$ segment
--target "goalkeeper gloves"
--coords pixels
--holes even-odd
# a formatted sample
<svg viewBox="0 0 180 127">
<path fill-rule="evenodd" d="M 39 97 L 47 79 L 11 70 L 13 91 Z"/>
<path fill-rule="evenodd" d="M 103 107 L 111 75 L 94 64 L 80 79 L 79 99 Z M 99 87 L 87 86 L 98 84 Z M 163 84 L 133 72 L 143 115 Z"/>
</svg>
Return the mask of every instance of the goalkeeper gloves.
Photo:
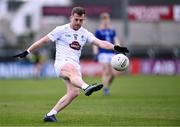
<svg viewBox="0 0 180 127">
<path fill-rule="evenodd" d="M 122 47 L 118 45 L 115 45 L 114 48 L 114 50 L 120 53 L 124 53 L 122 54 L 127 55 L 125 54 L 130 52 L 129 51 L 127 47 Z"/>
<path fill-rule="evenodd" d="M 17 58 L 22 58 L 26 57 L 29 53 L 28 51 L 24 51 L 24 52 L 18 54 L 12 57 Z"/>
</svg>

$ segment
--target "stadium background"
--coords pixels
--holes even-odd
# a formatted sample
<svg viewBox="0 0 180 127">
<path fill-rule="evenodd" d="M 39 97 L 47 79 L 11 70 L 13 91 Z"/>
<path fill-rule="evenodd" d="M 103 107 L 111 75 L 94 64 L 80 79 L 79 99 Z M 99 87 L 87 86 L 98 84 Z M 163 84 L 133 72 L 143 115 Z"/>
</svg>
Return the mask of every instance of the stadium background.
<svg viewBox="0 0 180 127">
<path fill-rule="evenodd" d="M 11 56 L 25 49 L 36 40 L 49 32 L 58 25 L 60 25 L 68 22 L 71 8 L 76 5 L 83 6 L 87 9 L 88 18 L 84 25 L 88 29 L 92 32 L 94 32 L 98 26 L 99 22 L 99 14 L 105 11 L 110 13 L 112 18 L 112 23 L 117 30 L 117 34 L 123 45 L 129 47 L 130 51 L 129 57 L 131 61 L 131 65 L 127 73 L 132 75 L 141 74 L 152 75 L 156 74 L 169 75 L 180 74 L 180 35 L 180 8 L 178 0 L 169 1 L 153 0 L 143 1 L 145 0 L 116 0 L 106 1 L 100 0 L 96 1 L 86 0 L 86 3 L 82 0 L 64 0 L 60 1 L 56 0 L 40 0 L 36 1 L 30 0 L 0 0 L 0 12 L 1 10 L 0 20 L 0 78 L 33 77 L 37 70 L 34 63 L 36 63 L 36 58 L 40 57 L 41 67 L 39 64 L 40 76 L 54 77 L 53 62 L 55 49 L 53 44 L 46 46 L 33 56 L 25 60 L 16 61 L 11 58 Z M 91 46 L 87 45 L 83 48 L 82 57 L 82 70 L 84 75 L 100 75 L 101 71 L 101 66 L 98 64 L 92 61 L 93 55 Z"/>
<path fill-rule="evenodd" d="M 180 0 L 0 0 L 0 126 L 80 126 L 167 126 L 180 126 L 180 60 Z M 102 91 L 96 93 L 89 97 L 85 97 L 83 93 L 67 108 L 56 116 L 60 121 L 56 123 L 45 123 L 41 121 L 45 114 L 65 92 L 65 86 L 63 81 L 56 77 L 53 66 L 55 49 L 54 43 L 45 46 L 25 59 L 12 59 L 12 56 L 24 50 L 36 40 L 48 33 L 57 26 L 69 22 L 70 9 L 74 6 L 83 6 L 87 9 L 88 15 L 87 20 L 83 25 L 93 33 L 99 24 L 99 14 L 105 11 L 109 12 L 112 18 L 112 22 L 117 31 L 117 34 L 123 45 L 130 49 L 129 57 L 131 62 L 129 70 L 118 77 L 113 82 L 111 88 L 111 95 L 107 97 L 103 96 Z M 102 71 L 101 66 L 93 60 L 92 48 L 90 45 L 86 45 L 83 50 L 81 59 L 82 71 L 85 76 L 84 79 L 87 83 L 101 82 L 100 76 Z"/>
</svg>

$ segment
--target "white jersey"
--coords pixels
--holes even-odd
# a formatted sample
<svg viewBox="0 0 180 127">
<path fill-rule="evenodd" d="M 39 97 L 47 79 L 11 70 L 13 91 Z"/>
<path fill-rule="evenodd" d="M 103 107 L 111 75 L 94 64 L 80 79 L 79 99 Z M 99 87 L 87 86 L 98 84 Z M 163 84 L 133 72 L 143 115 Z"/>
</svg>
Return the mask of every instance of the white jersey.
<svg viewBox="0 0 180 127">
<path fill-rule="evenodd" d="M 49 39 L 56 43 L 56 61 L 59 60 L 61 60 L 65 58 L 73 60 L 75 62 L 79 63 L 79 59 L 81 55 L 82 48 L 85 44 L 87 42 L 91 43 L 96 38 L 92 33 L 88 31 L 84 28 L 82 27 L 78 30 L 77 31 L 73 30 L 70 26 L 70 24 L 66 24 L 64 25 L 56 27 L 53 31 L 51 31 L 48 35 Z"/>
</svg>

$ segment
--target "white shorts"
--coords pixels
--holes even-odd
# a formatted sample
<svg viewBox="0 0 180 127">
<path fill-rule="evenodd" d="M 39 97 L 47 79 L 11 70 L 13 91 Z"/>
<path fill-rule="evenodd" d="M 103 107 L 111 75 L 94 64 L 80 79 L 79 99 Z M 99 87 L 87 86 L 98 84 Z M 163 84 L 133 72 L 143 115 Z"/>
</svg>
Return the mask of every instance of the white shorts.
<svg viewBox="0 0 180 127">
<path fill-rule="evenodd" d="M 113 53 L 100 53 L 98 56 L 98 62 L 103 63 L 110 63 L 112 58 L 115 54 Z"/>
<path fill-rule="evenodd" d="M 75 67 L 79 72 L 81 75 L 81 69 L 79 63 L 76 62 L 70 59 L 66 58 L 65 58 L 61 60 L 55 60 L 55 64 L 54 65 L 56 73 L 58 77 L 62 75 L 60 73 L 63 66 L 68 63 L 73 64 Z"/>
</svg>

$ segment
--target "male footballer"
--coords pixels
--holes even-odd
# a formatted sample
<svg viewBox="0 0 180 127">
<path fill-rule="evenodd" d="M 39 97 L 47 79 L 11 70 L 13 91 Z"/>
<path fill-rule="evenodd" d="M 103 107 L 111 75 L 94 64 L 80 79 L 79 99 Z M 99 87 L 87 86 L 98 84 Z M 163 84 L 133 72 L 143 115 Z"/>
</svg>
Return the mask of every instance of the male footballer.
<svg viewBox="0 0 180 127">
<path fill-rule="evenodd" d="M 52 43 L 53 41 L 56 45 L 56 53 L 55 62 L 54 66 L 58 77 L 61 77 L 65 82 L 67 91 L 66 92 L 66 93 L 57 103 L 45 116 L 43 120 L 46 122 L 56 122 L 57 120 L 55 116 L 57 113 L 61 111 L 66 107 L 79 95 L 81 89 L 82 90 L 84 91 L 86 96 L 90 95 L 94 92 L 100 90 L 103 86 L 103 84 L 97 84 L 89 85 L 85 82 L 83 81 L 80 69 L 79 60 L 81 54 L 82 48 L 86 43 L 90 43 L 106 49 L 113 50 L 124 53 L 129 51 L 126 47 L 121 47 L 117 45 L 112 44 L 107 41 L 103 41 L 98 39 L 91 33 L 89 31 L 82 27 L 83 22 L 85 19 L 85 9 L 81 7 L 74 7 L 72 10 L 70 18 L 70 23 L 60 26 L 57 27 L 48 34 L 43 37 L 39 40 L 35 42 L 25 51 L 15 56 L 16 57 L 24 58 L 25 57 L 30 53 L 34 51 L 42 46 L 47 43 Z"/>
</svg>

